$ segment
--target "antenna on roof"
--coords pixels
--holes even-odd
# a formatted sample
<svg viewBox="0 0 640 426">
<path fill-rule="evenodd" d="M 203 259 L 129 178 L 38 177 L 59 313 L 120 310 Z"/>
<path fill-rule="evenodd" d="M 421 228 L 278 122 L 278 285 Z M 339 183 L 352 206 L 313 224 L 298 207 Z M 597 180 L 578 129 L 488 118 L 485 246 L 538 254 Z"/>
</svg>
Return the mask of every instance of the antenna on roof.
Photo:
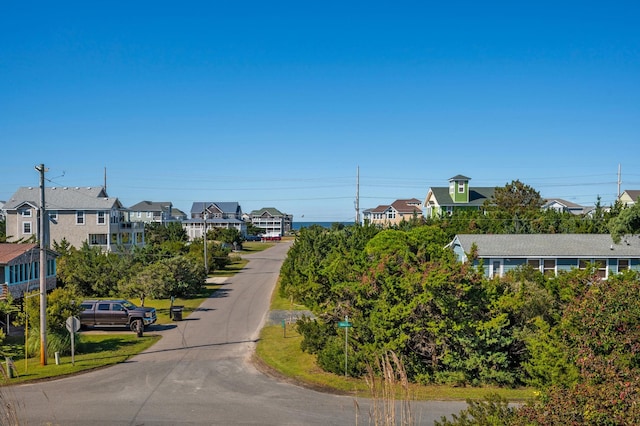
<svg viewBox="0 0 640 426">
<path fill-rule="evenodd" d="M 104 192 L 107 193 L 107 178 L 106 165 L 104 168 Z"/>
</svg>

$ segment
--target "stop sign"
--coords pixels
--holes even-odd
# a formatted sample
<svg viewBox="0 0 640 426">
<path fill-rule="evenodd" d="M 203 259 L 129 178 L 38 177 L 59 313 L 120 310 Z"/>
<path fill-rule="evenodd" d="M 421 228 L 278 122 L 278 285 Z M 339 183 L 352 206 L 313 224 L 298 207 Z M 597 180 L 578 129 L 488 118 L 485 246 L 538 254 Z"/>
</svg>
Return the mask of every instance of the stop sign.
<svg viewBox="0 0 640 426">
<path fill-rule="evenodd" d="M 77 332 L 80 328 L 80 322 L 79 318 L 72 316 L 71 316 L 67 318 L 66 322 L 66 326 L 67 330 L 71 333 L 73 333 Z"/>
</svg>

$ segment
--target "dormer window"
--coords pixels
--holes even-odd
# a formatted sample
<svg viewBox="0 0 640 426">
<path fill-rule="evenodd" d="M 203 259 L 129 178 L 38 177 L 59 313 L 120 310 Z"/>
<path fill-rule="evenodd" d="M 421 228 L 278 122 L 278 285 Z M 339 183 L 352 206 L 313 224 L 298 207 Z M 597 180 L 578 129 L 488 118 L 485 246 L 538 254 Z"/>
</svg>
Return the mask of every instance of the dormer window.
<svg viewBox="0 0 640 426">
<path fill-rule="evenodd" d="M 22 217 L 32 217 L 32 213 L 30 209 L 23 209 L 25 210 L 21 210 L 21 213 Z"/>
<path fill-rule="evenodd" d="M 459 181 L 457 185 L 458 187 L 458 193 L 464 193 L 465 189 L 465 185 L 463 181 Z"/>
</svg>

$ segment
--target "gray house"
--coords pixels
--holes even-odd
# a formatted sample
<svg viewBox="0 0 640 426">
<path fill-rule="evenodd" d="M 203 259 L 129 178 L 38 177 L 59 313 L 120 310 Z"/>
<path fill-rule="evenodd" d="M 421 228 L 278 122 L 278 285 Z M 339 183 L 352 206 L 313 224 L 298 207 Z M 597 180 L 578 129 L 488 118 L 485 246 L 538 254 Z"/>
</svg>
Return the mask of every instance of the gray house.
<svg viewBox="0 0 640 426">
<path fill-rule="evenodd" d="M 528 264 L 546 274 L 556 274 L 576 268 L 584 268 L 590 263 L 598 265 L 598 275 L 605 279 L 610 275 L 629 269 L 640 271 L 640 238 L 636 236 L 628 236 L 616 245 L 609 234 L 498 234 L 492 235 L 460 234 L 449 244 L 459 261 L 466 262 L 474 244 L 477 248 L 477 257 L 474 261 L 474 265 L 482 264 L 486 275 L 490 277 L 502 275 L 522 265 Z"/>
<path fill-rule="evenodd" d="M 568 212 L 577 215 L 588 213 L 592 208 L 583 206 L 563 199 L 557 198 L 543 200 L 542 210 L 554 210 L 560 213 Z"/>
<path fill-rule="evenodd" d="M 263 229 L 263 234 L 269 236 L 278 236 L 282 237 L 291 231 L 293 218 L 292 215 L 280 212 L 279 210 L 273 207 L 268 207 L 256 210 L 247 215 L 243 215 L 244 222 L 250 222 L 257 227 Z"/>
<path fill-rule="evenodd" d="M 206 229 L 208 230 L 212 228 L 237 229 L 242 235 L 246 235 L 246 224 L 243 219 L 243 212 L 238 202 L 194 202 L 192 205 L 190 218 L 182 222 L 183 226 L 190 240 L 197 238 L 202 238 Z"/>
<path fill-rule="evenodd" d="M 155 222 L 163 224 L 170 222 L 175 221 L 172 211 L 173 207 L 172 203 L 167 201 L 163 202 L 155 202 L 144 200 L 130 207 L 127 212 L 129 222 L 139 222 L 150 223 Z"/>
<path fill-rule="evenodd" d="M 65 240 L 78 249 L 85 242 L 92 246 L 98 246 L 107 251 L 114 251 L 118 246 L 128 247 L 144 245 L 144 223 L 130 223 L 125 216 L 126 210 L 117 198 L 108 196 L 103 187 L 45 187 L 45 200 L 47 216 L 45 235 L 46 245 Z M 38 234 L 41 191 L 39 187 L 22 187 L 5 203 L 7 242 L 22 242 L 35 241 Z"/>
</svg>

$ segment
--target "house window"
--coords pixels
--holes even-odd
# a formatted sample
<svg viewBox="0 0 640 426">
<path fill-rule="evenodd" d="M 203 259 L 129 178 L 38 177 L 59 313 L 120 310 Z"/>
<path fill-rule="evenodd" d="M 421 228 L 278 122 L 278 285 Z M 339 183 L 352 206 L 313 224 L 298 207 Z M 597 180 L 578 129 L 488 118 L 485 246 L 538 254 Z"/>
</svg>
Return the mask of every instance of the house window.
<svg viewBox="0 0 640 426">
<path fill-rule="evenodd" d="M 543 262 L 543 271 L 544 275 L 548 276 L 551 275 L 555 275 L 556 262 L 555 259 L 545 259 Z"/>
<path fill-rule="evenodd" d="M 54 260 L 48 260 L 47 263 L 47 275 L 50 276 L 54 276 L 56 273 L 56 265 Z"/>
<path fill-rule="evenodd" d="M 493 261 L 492 264 L 491 278 L 492 277 L 500 276 L 501 274 L 501 262 L 499 261 Z"/>
<path fill-rule="evenodd" d="M 540 270 L 540 260 L 538 259 L 528 259 L 526 263 L 536 270 Z"/>
<path fill-rule="evenodd" d="M 23 222 L 22 230 L 23 234 L 32 234 L 32 229 L 31 222 Z"/>
<path fill-rule="evenodd" d="M 153 212 L 147 212 L 147 218 L 153 218 Z"/>
<path fill-rule="evenodd" d="M 85 215 L 84 211 L 77 211 L 76 214 L 76 224 L 79 225 L 83 225 L 85 222 Z"/>
<path fill-rule="evenodd" d="M 104 211 L 98 211 L 97 214 L 97 223 L 98 225 L 102 225 L 106 224 L 106 215 Z"/>
<path fill-rule="evenodd" d="M 606 278 L 606 270 L 607 272 L 606 264 L 607 264 L 605 259 L 596 259 L 594 262 L 596 266 L 597 270 L 597 276 L 603 279 Z"/>
<path fill-rule="evenodd" d="M 465 187 L 464 182 L 459 182 L 458 185 L 458 193 L 464 193 L 464 191 Z"/>
<path fill-rule="evenodd" d="M 32 213 L 30 209 L 24 209 L 26 210 L 21 210 L 21 213 L 22 217 L 32 217 Z"/>
<path fill-rule="evenodd" d="M 52 211 L 48 211 L 49 219 L 50 221 L 54 221 L 54 222 L 58 220 L 58 212 L 54 210 L 50 210 Z"/>
<path fill-rule="evenodd" d="M 136 211 L 136 216 L 137 218 L 141 218 L 142 216 L 142 212 L 138 211 L 137 213 Z"/>
<path fill-rule="evenodd" d="M 621 271 L 629 270 L 629 259 L 619 259 L 618 262 L 618 272 L 623 272 Z"/>
<path fill-rule="evenodd" d="M 107 243 L 107 235 L 105 234 L 90 234 L 89 236 L 89 240 L 91 245 L 106 245 Z"/>
<path fill-rule="evenodd" d="M 595 271 L 597 276 L 601 278 L 606 278 L 606 260 L 602 259 L 596 259 L 592 261 L 585 259 L 581 259 L 579 262 L 579 269 L 586 269 L 587 265 L 591 263 L 595 266 Z"/>
</svg>

